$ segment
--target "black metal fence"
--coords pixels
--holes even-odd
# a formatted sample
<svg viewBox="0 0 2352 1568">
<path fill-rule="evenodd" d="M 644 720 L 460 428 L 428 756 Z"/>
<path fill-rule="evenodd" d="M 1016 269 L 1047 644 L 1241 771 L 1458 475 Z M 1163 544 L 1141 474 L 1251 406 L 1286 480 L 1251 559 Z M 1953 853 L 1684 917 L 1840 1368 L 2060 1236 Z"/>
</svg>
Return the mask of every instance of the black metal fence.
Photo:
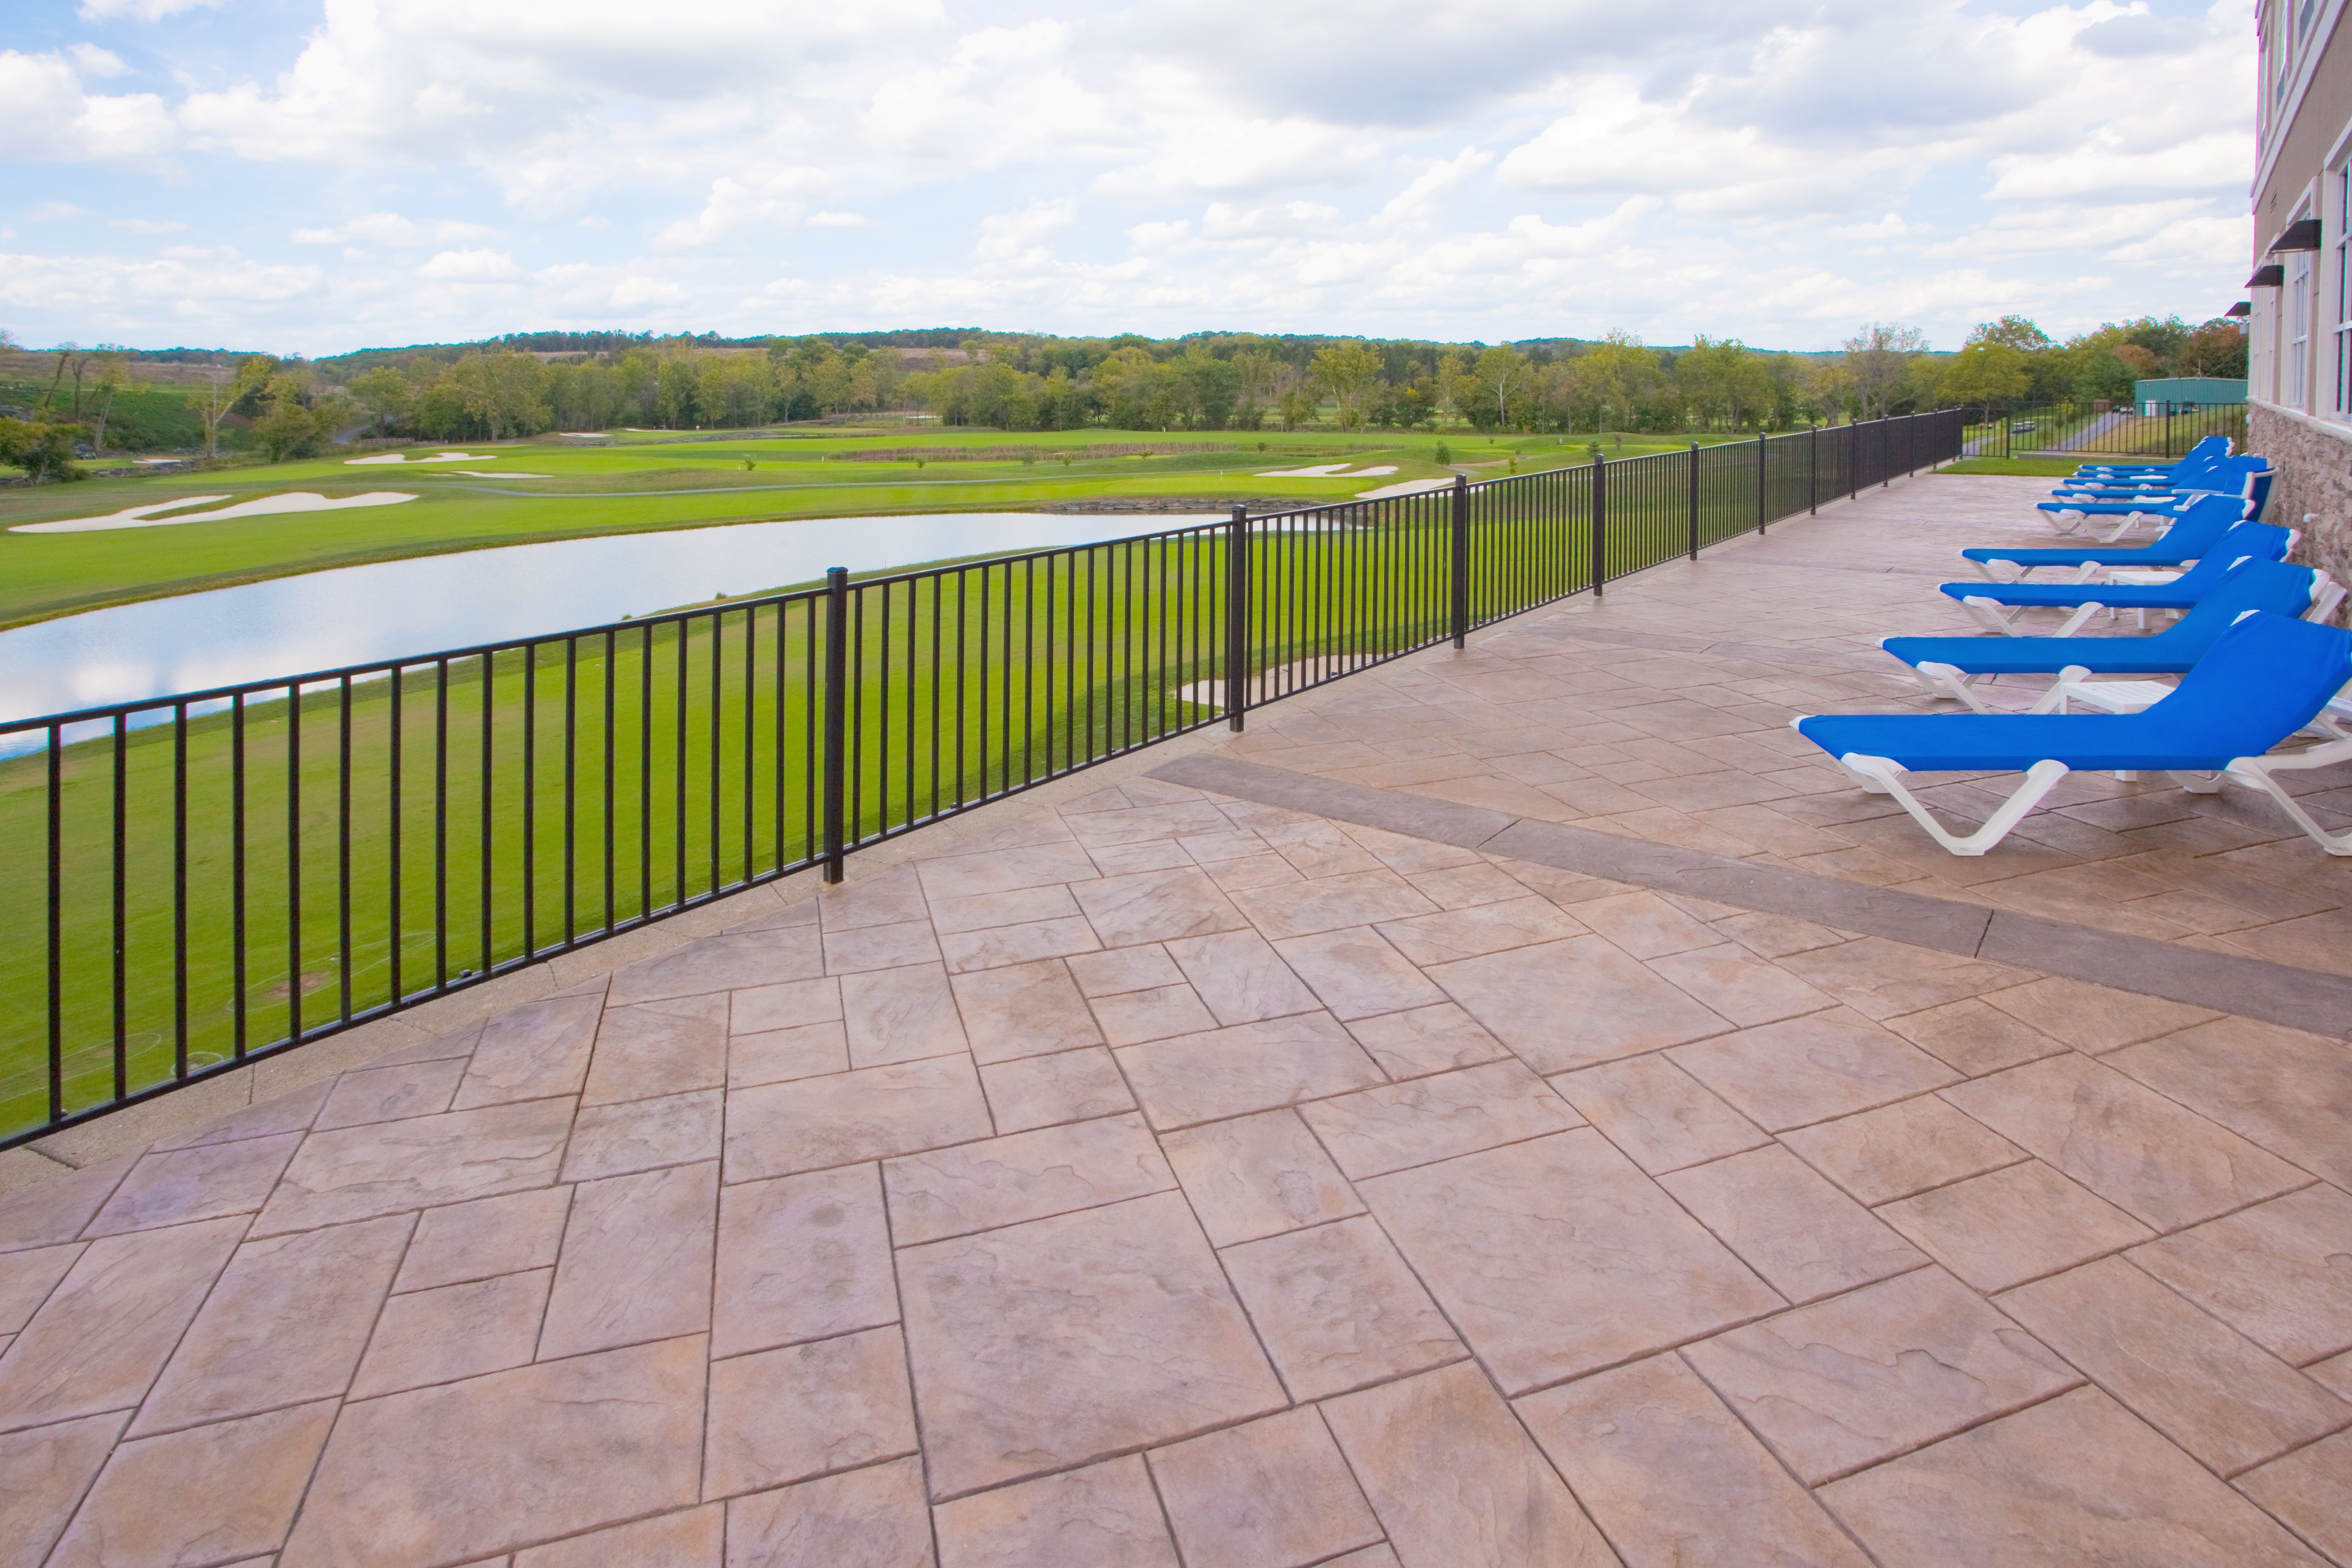
<svg viewBox="0 0 2352 1568">
<path fill-rule="evenodd" d="M 2036 456 L 2114 456 L 2167 459 L 2179 458 L 2194 442 L 2210 436 L 2224 436 L 2242 447 L 2246 436 L 2246 406 L 2242 404 L 2124 404 L 2106 406 L 2087 403 L 2032 406 L 1996 416 L 1986 410 L 1971 410 L 1963 445 L 1966 455 L 2005 458 Z"/>
<path fill-rule="evenodd" d="M 18 894 L 0 907 L 0 1146 L 33 1137 L 766 881 L 815 867 L 837 879 L 845 854 L 1106 760 L 1416 650 L 1960 454 L 1963 416 L 1940 412 L 1296 510 L 888 575 L 562 633 L 0 724 L 0 837 Z"/>
</svg>

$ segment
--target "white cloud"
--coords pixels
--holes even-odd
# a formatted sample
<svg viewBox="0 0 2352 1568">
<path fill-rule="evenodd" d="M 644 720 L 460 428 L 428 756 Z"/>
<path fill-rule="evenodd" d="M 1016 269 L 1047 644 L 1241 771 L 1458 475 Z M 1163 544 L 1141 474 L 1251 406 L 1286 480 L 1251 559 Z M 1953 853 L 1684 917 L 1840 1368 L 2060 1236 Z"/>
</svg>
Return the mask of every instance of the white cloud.
<svg viewBox="0 0 2352 1568">
<path fill-rule="evenodd" d="M 121 58 L 110 51 L 86 42 L 77 42 L 67 51 L 80 76 L 108 78 L 126 74 L 130 68 Z"/>
<path fill-rule="evenodd" d="M 742 228 L 789 224 L 801 220 L 806 210 L 805 198 L 829 183 L 822 171 L 806 165 L 765 171 L 750 183 L 726 175 L 712 181 L 703 210 L 692 219 L 682 219 L 667 226 L 656 237 L 656 245 L 665 250 L 706 246 Z"/>
<path fill-rule="evenodd" d="M 429 241 L 450 242 L 484 237 L 491 232 L 488 227 L 469 223 L 444 220 L 425 224 L 415 222 L 394 212 L 383 211 L 354 217 L 336 226 L 297 229 L 290 237 L 299 244 L 341 245 L 355 241 L 396 247 L 422 246 Z"/>
<path fill-rule="evenodd" d="M 77 66 L 55 51 L 31 55 L 0 49 L 0 142 L 15 159 L 66 161 L 144 161 L 163 152 L 177 140 L 163 100 L 152 94 L 89 95 L 82 89 Z"/>
<path fill-rule="evenodd" d="M 482 248 L 438 252 L 415 270 L 417 277 L 439 281 L 470 283 L 504 281 L 520 277 L 520 270 L 509 252 Z"/>
<path fill-rule="evenodd" d="M 98 21 L 127 19 L 152 23 L 187 10 L 216 6 L 220 0 L 80 0 L 76 12 L 86 20 Z"/>
<path fill-rule="evenodd" d="M 866 215 L 851 212 L 831 211 L 817 211 L 808 215 L 806 221 L 811 226 L 854 228 L 868 226 L 869 220 Z"/>
<path fill-rule="evenodd" d="M 136 218 L 116 218 L 109 221 L 110 226 L 133 234 L 153 236 L 184 231 L 188 226 L 185 223 L 174 220 L 158 220 Z"/>
</svg>

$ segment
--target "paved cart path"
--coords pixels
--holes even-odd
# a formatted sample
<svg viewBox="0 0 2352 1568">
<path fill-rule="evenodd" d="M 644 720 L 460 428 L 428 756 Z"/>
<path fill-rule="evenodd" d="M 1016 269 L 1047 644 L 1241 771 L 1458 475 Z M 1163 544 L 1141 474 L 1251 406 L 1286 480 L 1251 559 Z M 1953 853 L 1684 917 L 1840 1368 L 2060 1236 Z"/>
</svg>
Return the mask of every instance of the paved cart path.
<svg viewBox="0 0 2352 1568">
<path fill-rule="evenodd" d="M 2307 1563 L 2352 1558 L 2352 1047 L 2231 987 L 2259 975 L 2306 1000 L 2339 983 L 2347 868 L 2284 834 L 2256 802 L 2089 780 L 2010 849 L 1952 863 L 1784 737 L 1790 710 L 1911 702 L 1867 651 L 1867 635 L 1944 626 L 1931 573 L 1952 544 L 2011 528 L 2032 482 L 1932 478 L 1708 556 L 1256 718 L 1242 741 L 1033 810 L 814 900 L 747 895 L 736 925 L 16 1193 L 0 1221 L 0 1564 L 557 1565 L 1265 1565 Z M 2157 952 L 2190 978 L 2098 985 Z M 1998 929 L 2045 931 L 2048 952 L 1986 952 Z"/>
</svg>

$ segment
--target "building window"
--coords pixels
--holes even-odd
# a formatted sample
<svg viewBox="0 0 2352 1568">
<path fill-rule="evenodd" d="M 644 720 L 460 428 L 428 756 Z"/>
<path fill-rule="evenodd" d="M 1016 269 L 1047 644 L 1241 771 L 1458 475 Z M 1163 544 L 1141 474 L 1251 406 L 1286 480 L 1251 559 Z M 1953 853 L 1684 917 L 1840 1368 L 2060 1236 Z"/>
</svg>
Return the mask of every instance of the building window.
<svg viewBox="0 0 2352 1568">
<path fill-rule="evenodd" d="M 2336 279 L 2334 316 L 2335 363 L 2335 395 L 2332 408 L 2337 415 L 2352 415 L 2352 163 L 2336 171 L 2334 216 L 2338 237 L 2333 247 Z"/>
<path fill-rule="evenodd" d="M 2311 400 L 2309 344 L 2313 300 L 2311 284 L 2313 251 L 2295 251 L 2289 256 L 2286 272 L 2287 317 L 2287 383 L 2282 401 L 2294 407 L 2308 411 Z"/>
</svg>

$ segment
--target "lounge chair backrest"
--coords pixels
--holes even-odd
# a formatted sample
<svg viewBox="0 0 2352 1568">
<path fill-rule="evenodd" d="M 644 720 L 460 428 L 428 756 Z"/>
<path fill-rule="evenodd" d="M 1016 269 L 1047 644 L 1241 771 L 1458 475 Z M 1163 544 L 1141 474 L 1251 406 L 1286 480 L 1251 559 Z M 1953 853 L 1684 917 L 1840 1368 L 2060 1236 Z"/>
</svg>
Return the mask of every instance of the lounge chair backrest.
<svg viewBox="0 0 2352 1568">
<path fill-rule="evenodd" d="M 2200 735 L 2198 749 L 2218 754 L 2259 754 L 2311 721 L 2352 678 L 2352 633 L 2301 621 L 2289 615 L 2257 610 L 2224 630 L 2210 648 L 2180 680 L 2175 692 L 2149 711 Z"/>
<path fill-rule="evenodd" d="M 2209 594 L 2175 626 L 2156 637 L 2169 649 L 2184 646 L 2191 651 L 2211 647 L 2222 633 L 2252 611 L 2269 611 L 2287 618 L 2301 617 L 2309 607 L 2319 578 L 2312 569 L 2273 561 L 2249 561 L 2228 571 Z"/>
<path fill-rule="evenodd" d="M 2188 595 L 2202 595 L 2237 566 L 2250 560 L 2284 561 L 2294 540 L 2294 531 L 2263 523 L 2241 522 L 2230 527 L 2189 572 L 2185 573 L 2172 586 Z"/>
<path fill-rule="evenodd" d="M 2228 530 L 2244 518 L 2244 500 L 2233 496 L 2204 496 L 2187 504 L 2155 543 L 2165 547 L 2167 553 L 2179 559 L 2200 558 Z"/>
<path fill-rule="evenodd" d="M 2259 521 L 2263 517 L 2274 477 L 2274 471 L 2266 468 L 2247 474 L 2241 492 L 2244 500 L 2243 518 Z"/>
</svg>

